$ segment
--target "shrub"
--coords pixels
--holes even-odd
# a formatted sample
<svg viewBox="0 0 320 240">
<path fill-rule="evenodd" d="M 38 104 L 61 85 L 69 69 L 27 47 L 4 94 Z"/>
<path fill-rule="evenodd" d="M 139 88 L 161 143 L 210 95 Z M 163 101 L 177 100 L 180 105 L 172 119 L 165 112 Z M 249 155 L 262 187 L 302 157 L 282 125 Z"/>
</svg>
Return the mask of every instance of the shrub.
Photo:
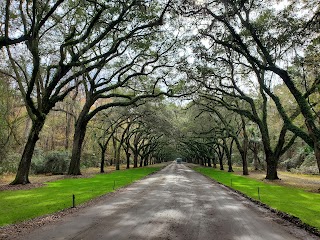
<svg viewBox="0 0 320 240">
<path fill-rule="evenodd" d="M 69 166 L 70 161 L 70 157 L 68 152 L 64 151 L 54 151 L 50 152 L 45 156 L 44 173 L 60 174 L 64 174 L 67 170 Z"/>
<path fill-rule="evenodd" d="M 13 154 L 9 154 L 4 158 L 2 159 L 0 169 L 0 174 L 9 173 L 13 173 L 17 172 L 18 166 L 21 156 L 22 155 L 15 153 L 11 153 Z"/>
<path fill-rule="evenodd" d="M 37 150 L 34 155 L 33 160 L 32 158 L 31 171 L 35 174 L 42 174 L 46 173 L 57 174 L 62 174 L 66 172 L 68 168 L 70 160 L 69 153 L 65 151 L 52 151 L 47 153 L 43 153 L 41 150 Z"/>
<path fill-rule="evenodd" d="M 95 167 L 99 167 L 100 160 L 99 156 L 94 153 L 90 152 L 85 152 L 82 154 L 81 163 L 81 167 L 84 168 Z"/>
<path fill-rule="evenodd" d="M 35 174 L 39 174 L 43 173 L 44 165 L 44 160 L 45 162 L 44 155 L 44 154 L 42 150 L 38 148 L 35 148 L 34 153 L 32 158 L 30 172 Z"/>
</svg>

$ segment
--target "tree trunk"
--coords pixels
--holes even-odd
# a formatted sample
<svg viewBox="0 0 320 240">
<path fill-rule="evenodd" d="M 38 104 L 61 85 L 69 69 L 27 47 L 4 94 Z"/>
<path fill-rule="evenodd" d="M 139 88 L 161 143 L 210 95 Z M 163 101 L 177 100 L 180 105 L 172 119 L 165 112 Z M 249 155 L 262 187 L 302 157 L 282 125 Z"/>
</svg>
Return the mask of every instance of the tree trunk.
<svg viewBox="0 0 320 240">
<path fill-rule="evenodd" d="M 11 184 L 10 182 L 11 185 L 22 184 L 26 184 L 30 183 L 29 178 L 29 174 L 31 163 L 32 158 L 36 143 L 39 139 L 39 135 L 43 127 L 45 120 L 45 118 L 40 120 L 38 119 L 32 122 L 32 126 L 23 152 L 19 165 L 15 179 Z"/>
<path fill-rule="evenodd" d="M 268 156 L 266 153 L 267 170 L 267 172 L 266 179 L 271 180 L 275 180 L 279 179 L 277 173 L 277 167 L 278 161 L 277 157 L 273 156 L 268 154 Z"/>
<path fill-rule="evenodd" d="M 138 153 L 135 152 L 134 155 L 134 168 L 137 168 L 138 166 Z"/>
<path fill-rule="evenodd" d="M 212 167 L 211 160 L 208 156 L 207 160 L 208 162 L 208 167 Z"/>
<path fill-rule="evenodd" d="M 247 159 L 246 154 L 247 156 L 246 152 L 245 152 L 241 154 L 243 167 L 243 175 L 249 175 L 248 166 Z"/>
<path fill-rule="evenodd" d="M 102 145 L 101 147 L 100 145 L 101 151 L 101 158 L 100 169 L 100 173 L 104 173 L 105 158 L 105 154 L 107 149 L 106 147 Z"/>
<path fill-rule="evenodd" d="M 86 121 L 85 117 L 79 117 L 75 127 L 75 131 L 74 135 L 72 153 L 71 159 L 68 171 L 68 175 L 81 175 L 80 166 L 81 155 L 82 151 L 82 147 L 84 140 L 88 121 Z"/>
<path fill-rule="evenodd" d="M 223 163 L 223 157 L 220 157 L 219 155 L 219 160 L 220 170 L 224 170 Z"/>
<path fill-rule="evenodd" d="M 259 161 L 260 163 L 258 156 L 258 150 L 256 144 L 255 142 L 252 150 L 253 152 L 253 160 L 254 170 L 259 170 Z"/>
<path fill-rule="evenodd" d="M 214 156 L 212 160 L 213 164 L 213 168 L 217 168 L 216 159 Z"/>
<path fill-rule="evenodd" d="M 203 166 L 204 166 L 204 162 L 202 157 L 200 157 L 200 165 Z"/>
<path fill-rule="evenodd" d="M 126 157 L 127 167 L 125 168 L 129 169 L 130 167 L 130 155 L 132 155 L 128 152 L 126 152 Z"/>
<path fill-rule="evenodd" d="M 320 174 L 320 142 L 316 141 L 315 142 L 314 151 L 318 167 L 319 172 Z"/>
</svg>

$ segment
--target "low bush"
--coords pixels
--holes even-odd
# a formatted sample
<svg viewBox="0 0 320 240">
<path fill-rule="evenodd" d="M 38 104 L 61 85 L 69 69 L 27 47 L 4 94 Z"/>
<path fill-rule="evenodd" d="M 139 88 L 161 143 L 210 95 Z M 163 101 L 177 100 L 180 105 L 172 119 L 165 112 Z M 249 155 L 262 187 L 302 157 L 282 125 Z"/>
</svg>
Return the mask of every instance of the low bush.
<svg viewBox="0 0 320 240">
<path fill-rule="evenodd" d="M 54 151 L 46 154 L 43 169 L 44 173 L 60 174 L 64 174 L 68 169 L 70 161 L 70 156 L 68 152 L 64 151 Z"/>
<path fill-rule="evenodd" d="M 83 154 L 82 152 L 81 163 L 81 168 L 98 167 L 99 167 L 100 161 L 100 156 L 95 154 L 96 153 L 88 152 L 84 152 Z"/>
<path fill-rule="evenodd" d="M 70 160 L 70 157 L 68 152 L 64 151 L 52 151 L 45 153 L 40 150 L 37 150 L 34 155 L 32 159 L 31 168 L 31 172 L 35 174 L 45 174 L 49 173 L 54 174 L 62 174 L 66 172 L 68 168 Z"/>
<path fill-rule="evenodd" d="M 2 159 L 0 169 L 0 174 L 11 173 L 15 173 L 17 171 L 19 162 L 21 157 L 21 155 L 16 153 L 11 153 L 13 154 L 9 154 L 4 158 Z"/>
</svg>

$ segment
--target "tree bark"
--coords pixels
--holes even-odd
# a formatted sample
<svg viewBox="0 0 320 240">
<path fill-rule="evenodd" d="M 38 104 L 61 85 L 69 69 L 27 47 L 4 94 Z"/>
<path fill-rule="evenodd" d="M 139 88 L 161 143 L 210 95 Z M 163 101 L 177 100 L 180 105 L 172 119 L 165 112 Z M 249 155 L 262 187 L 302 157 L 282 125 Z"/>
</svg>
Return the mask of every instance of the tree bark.
<svg viewBox="0 0 320 240">
<path fill-rule="evenodd" d="M 73 142 L 72 155 L 69 167 L 68 174 L 69 175 L 81 175 L 80 166 L 81 155 L 82 151 L 82 147 L 84 140 L 86 132 L 86 130 L 88 122 L 85 117 L 80 116 L 77 121 L 76 123 L 74 137 Z"/>
<path fill-rule="evenodd" d="M 314 151 L 316 159 L 319 172 L 320 174 L 320 142 L 316 141 L 315 142 Z"/>
<path fill-rule="evenodd" d="M 104 173 L 105 158 L 105 154 L 107 149 L 105 146 L 99 144 L 99 145 L 101 149 L 101 158 L 100 169 L 100 173 Z"/>
<path fill-rule="evenodd" d="M 134 152 L 134 168 L 137 168 L 138 166 L 138 153 Z"/>
<path fill-rule="evenodd" d="M 269 155 L 266 155 L 267 168 L 267 172 L 266 179 L 271 180 L 275 180 L 279 179 L 279 178 L 277 174 L 277 170 L 278 158 L 274 156 L 267 154 Z"/>
<path fill-rule="evenodd" d="M 208 163 L 208 167 L 212 167 L 211 160 L 209 156 L 207 159 Z"/>
<path fill-rule="evenodd" d="M 224 170 L 223 163 L 223 155 L 221 158 L 219 155 L 219 160 L 220 170 Z"/>
<path fill-rule="evenodd" d="M 16 176 L 14 181 L 9 184 L 13 185 L 22 184 L 26 184 L 30 183 L 29 178 L 29 174 L 31 163 L 32 158 L 35 147 L 36 144 L 39 138 L 39 135 L 43 127 L 45 120 L 45 118 L 41 119 L 37 119 L 32 122 L 32 126 L 22 155 L 17 172 Z"/>
<path fill-rule="evenodd" d="M 257 145 L 256 143 L 252 143 L 255 145 L 252 147 L 253 157 L 253 162 L 254 168 L 255 170 L 259 170 L 259 165 L 258 150 Z"/>
<path fill-rule="evenodd" d="M 129 169 L 130 167 L 130 155 L 132 155 L 128 152 L 126 152 L 126 157 L 127 167 L 125 168 Z"/>
<path fill-rule="evenodd" d="M 217 168 L 216 163 L 216 158 L 214 156 L 212 160 L 213 164 L 213 168 Z"/>
</svg>

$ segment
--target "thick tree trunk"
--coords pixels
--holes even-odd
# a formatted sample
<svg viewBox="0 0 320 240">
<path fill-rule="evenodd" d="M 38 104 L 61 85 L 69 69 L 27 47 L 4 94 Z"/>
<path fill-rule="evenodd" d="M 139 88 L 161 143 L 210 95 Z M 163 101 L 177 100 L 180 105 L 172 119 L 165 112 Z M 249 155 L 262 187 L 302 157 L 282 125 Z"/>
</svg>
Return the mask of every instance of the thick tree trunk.
<svg viewBox="0 0 320 240">
<path fill-rule="evenodd" d="M 30 183 L 29 178 L 29 174 L 31 163 L 32 158 L 36 143 L 39 139 L 39 135 L 43 127 L 45 120 L 45 118 L 41 120 L 37 119 L 32 123 L 32 127 L 29 134 L 21 159 L 19 165 L 15 179 L 11 184 L 10 182 L 11 185 L 22 184 L 26 184 Z"/>
<path fill-rule="evenodd" d="M 248 166 L 247 160 L 246 153 L 242 155 L 241 154 L 242 159 L 243 169 L 243 175 L 249 175 Z"/>
<path fill-rule="evenodd" d="M 81 175 L 80 166 L 81 155 L 82 151 L 82 147 L 84 140 L 88 121 L 87 121 L 83 118 L 79 117 L 75 127 L 75 131 L 74 135 L 72 153 L 71 159 L 68 171 L 68 175 Z"/>
<path fill-rule="evenodd" d="M 126 159 L 127 167 L 125 168 L 129 169 L 130 167 L 130 155 L 132 155 L 128 152 L 126 152 Z"/>
<path fill-rule="evenodd" d="M 228 159 L 228 172 L 234 172 L 233 167 L 232 169 L 232 164 L 231 160 Z"/>
<path fill-rule="evenodd" d="M 277 174 L 277 170 L 278 158 L 276 156 L 268 155 L 266 153 L 267 170 L 267 172 L 266 179 L 271 180 L 275 180 L 279 179 L 278 175 Z"/>
<path fill-rule="evenodd" d="M 134 153 L 134 168 L 137 168 L 138 166 L 138 154 L 136 153 Z"/>
<path fill-rule="evenodd" d="M 219 157 L 219 160 L 220 170 L 224 170 L 223 163 L 223 158 L 221 157 Z"/>
<path fill-rule="evenodd" d="M 211 160 L 210 158 L 207 158 L 208 163 L 208 167 L 212 167 Z"/>
</svg>

